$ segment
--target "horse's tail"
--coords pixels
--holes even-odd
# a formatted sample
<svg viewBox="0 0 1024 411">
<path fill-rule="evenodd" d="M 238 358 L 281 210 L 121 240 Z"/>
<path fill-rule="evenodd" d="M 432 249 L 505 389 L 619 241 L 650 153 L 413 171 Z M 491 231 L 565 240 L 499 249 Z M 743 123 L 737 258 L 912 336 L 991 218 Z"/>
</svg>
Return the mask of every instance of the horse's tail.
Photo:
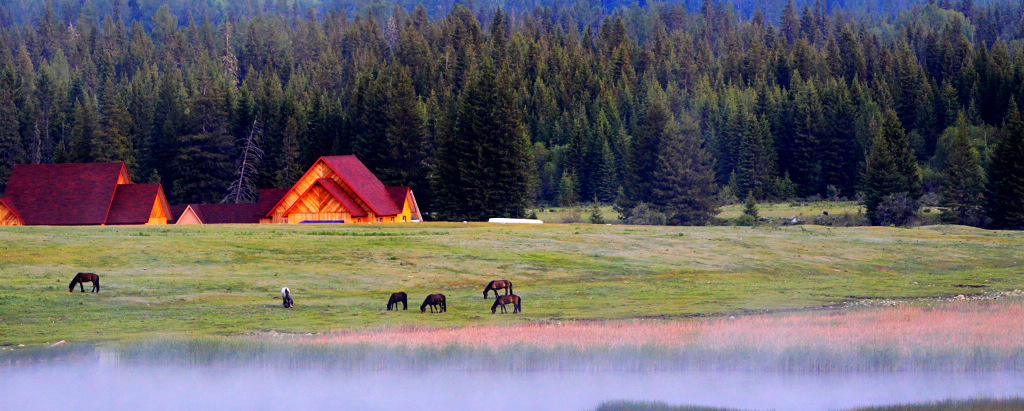
<svg viewBox="0 0 1024 411">
<path fill-rule="evenodd" d="M 513 287 L 513 285 L 511 281 L 507 281 L 508 286 L 508 290 L 509 294 L 514 294 Z"/>
<path fill-rule="evenodd" d="M 95 286 L 96 292 L 99 292 L 100 290 L 100 279 L 98 275 L 96 275 L 95 278 Z"/>
<path fill-rule="evenodd" d="M 520 312 L 522 311 L 521 304 L 521 297 L 518 297 L 518 295 L 515 301 L 515 310 Z"/>
<path fill-rule="evenodd" d="M 443 294 L 441 297 L 441 308 L 443 312 L 445 312 L 447 311 L 446 298 Z"/>
</svg>

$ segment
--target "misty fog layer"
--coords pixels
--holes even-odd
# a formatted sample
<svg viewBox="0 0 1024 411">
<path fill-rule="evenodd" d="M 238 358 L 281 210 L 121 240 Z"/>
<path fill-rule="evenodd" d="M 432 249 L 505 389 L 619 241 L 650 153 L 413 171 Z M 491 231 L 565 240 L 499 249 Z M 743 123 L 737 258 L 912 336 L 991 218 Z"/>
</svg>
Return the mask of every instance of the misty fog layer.
<svg viewBox="0 0 1024 411">
<path fill-rule="evenodd" d="M 997 398 L 1024 395 L 1024 372 L 992 372 L 836 373 L 663 372 L 635 373 L 535 372 L 520 373 L 500 372 L 350 372 L 298 369 L 231 367 L 127 366 L 99 362 L 83 364 L 50 364 L 0 368 L 0 396 L 3 409 L 32 410 L 70 409 L 85 410 L 136 409 L 159 410 L 201 409 L 349 409 L 372 410 L 422 408 L 453 410 L 477 410 L 504 404 L 520 409 L 557 410 L 589 410 L 606 401 L 621 399 L 749 409 L 816 410 L 981 397 Z"/>
</svg>

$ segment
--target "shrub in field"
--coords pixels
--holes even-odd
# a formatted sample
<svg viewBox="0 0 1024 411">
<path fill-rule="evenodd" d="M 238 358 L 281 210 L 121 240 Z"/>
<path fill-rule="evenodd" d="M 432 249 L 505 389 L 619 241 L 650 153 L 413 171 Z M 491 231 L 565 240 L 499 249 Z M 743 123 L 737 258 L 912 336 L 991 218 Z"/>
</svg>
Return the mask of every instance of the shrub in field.
<svg viewBox="0 0 1024 411">
<path fill-rule="evenodd" d="M 668 219 L 667 215 L 652 208 L 649 204 L 641 202 L 631 210 L 630 216 L 626 219 L 625 223 L 633 225 L 665 225 Z"/>
<path fill-rule="evenodd" d="M 885 196 L 879 204 L 875 213 L 875 224 L 883 226 L 907 226 L 913 221 L 918 209 L 918 203 L 914 200 L 905 192 L 902 192 Z"/>
<path fill-rule="evenodd" d="M 589 221 L 593 224 L 605 224 L 605 220 L 603 216 L 597 203 L 594 203 L 591 208 L 591 212 L 589 217 Z"/>
<path fill-rule="evenodd" d="M 560 218 L 559 222 L 566 224 L 572 224 L 584 222 L 583 221 L 579 210 L 575 208 L 571 208 L 566 210 L 564 214 Z"/>
</svg>

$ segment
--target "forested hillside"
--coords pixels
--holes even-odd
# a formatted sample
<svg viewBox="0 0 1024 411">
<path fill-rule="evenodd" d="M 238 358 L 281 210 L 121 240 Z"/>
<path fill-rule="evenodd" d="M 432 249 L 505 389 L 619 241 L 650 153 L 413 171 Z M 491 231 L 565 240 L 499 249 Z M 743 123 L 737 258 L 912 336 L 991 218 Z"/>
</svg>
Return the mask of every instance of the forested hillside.
<svg viewBox="0 0 1024 411">
<path fill-rule="evenodd" d="M 521 215 L 527 204 L 572 204 L 585 201 L 615 202 L 626 217 L 637 207 L 663 212 L 671 224 L 707 222 L 720 200 L 861 197 L 871 212 L 905 209 L 921 201 L 949 207 L 949 221 L 1024 228 L 1023 124 L 1017 104 L 1024 103 L 1024 5 L 1017 1 L 944 1 L 714 2 L 666 3 L 506 1 L 501 9 L 488 2 L 387 3 L 355 0 L 195 1 L 112 0 L 35 2 L 14 0 L 0 8 L 0 189 L 16 163 L 125 161 L 136 182 L 162 182 L 172 203 L 222 201 L 234 181 L 255 181 L 259 187 L 289 187 L 319 155 L 355 154 L 388 185 L 411 185 L 424 211 L 439 219 Z M 897 217 L 871 218 L 881 224 L 904 221 Z M 238 166 L 245 152 L 260 161 Z"/>
</svg>

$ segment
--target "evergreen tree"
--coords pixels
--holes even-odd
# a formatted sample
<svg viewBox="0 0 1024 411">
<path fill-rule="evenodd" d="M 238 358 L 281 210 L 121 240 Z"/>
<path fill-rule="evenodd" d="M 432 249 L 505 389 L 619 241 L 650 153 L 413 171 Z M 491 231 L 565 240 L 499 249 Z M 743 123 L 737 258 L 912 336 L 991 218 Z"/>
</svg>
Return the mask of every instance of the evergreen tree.
<svg viewBox="0 0 1024 411">
<path fill-rule="evenodd" d="M 660 145 L 653 177 L 652 198 L 651 204 L 653 208 L 667 215 L 667 223 L 671 225 L 702 225 L 708 223 L 718 212 L 719 205 L 712 160 L 703 148 L 698 128 L 692 120 L 684 116 L 681 122 L 671 122 Z"/>
<path fill-rule="evenodd" d="M 300 155 L 299 138 L 305 132 L 301 129 L 304 121 L 293 116 L 288 118 L 286 123 L 282 140 L 282 146 L 280 150 L 276 175 L 276 187 L 281 188 L 287 188 L 292 186 L 301 177 L 304 170 L 303 165 L 299 164 Z"/>
<path fill-rule="evenodd" d="M 390 174 L 391 164 L 388 157 L 389 148 L 386 136 L 386 130 L 389 125 L 388 117 L 388 100 L 386 95 L 384 74 L 376 75 L 368 70 L 358 74 L 346 112 L 345 130 L 348 134 L 347 139 L 351 143 L 352 153 L 360 159 L 368 169 L 378 174 Z"/>
<path fill-rule="evenodd" d="M 175 203 L 219 203 L 232 182 L 232 166 L 233 140 L 229 133 L 228 110 L 231 106 L 230 95 L 225 83 L 214 70 L 201 72 L 201 77 L 196 80 L 196 87 L 191 105 L 188 133 L 177 137 L 178 150 L 172 162 L 178 176 L 172 183 L 171 195 Z"/>
<path fill-rule="evenodd" d="M 81 99 L 76 99 L 74 106 L 73 119 L 71 134 L 71 139 L 68 158 L 71 162 L 85 163 L 94 162 L 93 157 L 94 150 L 92 148 L 94 142 L 99 132 L 100 120 L 98 111 L 94 99 L 87 92 L 81 96 Z"/>
<path fill-rule="evenodd" d="M 640 118 L 633 134 L 630 147 L 623 188 L 623 196 L 616 201 L 616 211 L 625 218 L 629 217 L 631 209 L 637 206 L 641 202 L 649 203 L 653 201 L 656 172 L 659 166 L 658 161 L 663 139 L 670 120 L 670 114 L 666 108 L 663 92 L 655 85 L 647 93 L 647 100 Z"/>
<path fill-rule="evenodd" d="M 230 151 L 230 143 L 224 136 L 210 133 L 188 134 L 178 138 L 180 149 L 174 160 L 174 164 L 179 170 L 178 177 L 172 184 L 171 195 L 173 199 L 171 203 L 188 204 L 203 204 L 220 202 L 223 198 L 223 194 L 230 184 L 231 160 L 227 153 Z"/>
<path fill-rule="evenodd" d="M 393 186 L 404 185 L 418 191 L 426 186 L 426 171 L 424 165 L 426 153 L 426 130 L 422 111 L 416 96 L 409 71 L 402 66 L 393 66 L 388 69 L 385 83 L 386 111 L 386 125 L 383 136 L 387 146 L 385 154 L 388 166 L 377 172 L 378 176 L 385 185 Z"/>
<path fill-rule="evenodd" d="M 96 162 L 124 162 L 130 173 L 136 173 L 135 151 L 132 139 L 129 134 L 131 126 L 131 118 L 123 100 L 118 94 L 112 78 L 107 77 L 101 98 L 101 117 L 100 126 L 93 138 L 91 159 Z"/>
<path fill-rule="evenodd" d="M 0 73 L 0 194 L 4 190 L 11 172 L 12 166 L 21 162 L 22 148 L 19 133 L 19 122 L 18 109 L 15 103 L 16 86 L 15 81 L 15 74 L 8 65 Z"/>
<path fill-rule="evenodd" d="M 943 220 L 957 224 L 974 225 L 980 225 L 982 208 L 985 204 L 984 196 L 985 178 L 978 151 L 973 146 L 969 137 L 969 126 L 965 115 L 961 113 L 952 139 L 943 172 L 942 201 L 941 205 L 946 208 L 943 212 Z"/>
<path fill-rule="evenodd" d="M 1001 138 L 994 151 L 988 171 L 988 179 L 987 192 L 988 197 L 987 212 L 994 228 L 1019 230 L 1024 229 L 1024 120 L 1015 102 L 1011 102 L 1009 110 L 1001 132 Z"/>
<path fill-rule="evenodd" d="M 764 199 L 773 194 L 773 186 L 777 177 L 775 154 L 772 138 L 767 121 L 759 118 L 755 115 L 748 120 L 751 123 L 741 142 L 740 156 L 737 175 L 737 181 L 741 194 L 745 195 L 749 194 L 755 198 Z"/>
<path fill-rule="evenodd" d="M 919 169 L 905 133 L 895 112 L 891 110 L 885 114 L 881 130 L 874 139 L 867 158 L 864 176 L 865 207 L 872 224 L 884 224 L 882 216 L 888 214 L 880 207 L 886 199 L 901 194 L 913 205 L 921 197 L 922 191 Z M 913 215 L 902 215 L 895 221 L 886 221 L 898 225 L 905 225 Z"/>
<path fill-rule="evenodd" d="M 442 219 L 459 220 L 483 220 L 490 217 L 518 217 L 523 214 L 526 202 L 528 146 L 520 119 L 506 81 L 498 79 L 490 63 L 484 63 L 465 90 L 456 116 L 453 135 L 442 142 L 438 160 L 438 171 L 435 189 L 438 212 Z"/>
</svg>

